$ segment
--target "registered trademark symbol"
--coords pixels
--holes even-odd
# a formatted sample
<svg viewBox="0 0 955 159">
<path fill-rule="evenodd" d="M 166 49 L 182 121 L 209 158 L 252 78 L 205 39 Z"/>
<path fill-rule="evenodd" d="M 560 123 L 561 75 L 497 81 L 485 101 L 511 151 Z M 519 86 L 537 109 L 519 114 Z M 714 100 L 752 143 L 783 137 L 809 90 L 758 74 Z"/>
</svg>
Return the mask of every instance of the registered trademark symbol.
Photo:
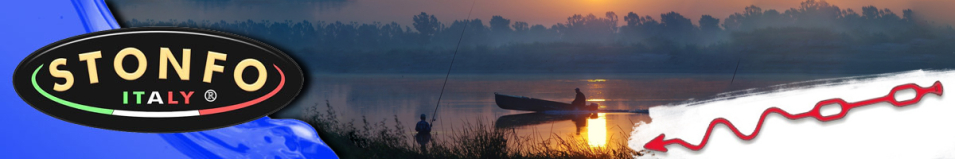
<svg viewBox="0 0 955 159">
<path fill-rule="evenodd" d="M 215 101 L 217 97 L 217 93 L 214 90 L 210 89 L 206 91 L 205 90 L 204 97 L 207 102 L 211 102 Z"/>
</svg>

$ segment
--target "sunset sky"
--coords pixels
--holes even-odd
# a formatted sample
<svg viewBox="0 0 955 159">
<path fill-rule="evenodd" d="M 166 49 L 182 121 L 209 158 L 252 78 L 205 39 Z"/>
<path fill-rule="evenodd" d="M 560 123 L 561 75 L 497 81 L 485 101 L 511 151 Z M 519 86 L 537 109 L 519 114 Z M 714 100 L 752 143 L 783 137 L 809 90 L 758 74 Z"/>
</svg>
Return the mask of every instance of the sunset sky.
<svg viewBox="0 0 955 159">
<path fill-rule="evenodd" d="M 107 0 L 122 19 L 151 19 L 160 20 L 177 19 L 210 20 L 215 21 L 224 20 L 228 21 L 248 19 L 278 21 L 290 20 L 297 21 L 305 20 L 314 21 L 318 20 L 331 21 L 352 21 L 361 23 L 378 22 L 397 22 L 403 25 L 411 25 L 411 16 L 423 12 L 436 15 L 439 20 L 446 24 L 451 21 L 465 18 L 473 1 L 469 0 L 273 0 L 175 0 L 169 1 L 147 0 Z M 621 18 L 629 12 L 634 12 L 642 16 L 650 15 L 657 19 L 661 13 L 676 11 L 696 22 L 701 15 L 707 14 L 723 19 L 736 12 L 742 12 L 745 6 L 756 5 L 766 10 L 771 9 L 783 10 L 796 7 L 805 0 L 613 0 L 476 0 L 472 18 L 481 18 L 485 23 L 494 15 L 500 15 L 513 21 L 524 21 L 532 24 L 543 24 L 548 27 L 556 23 L 565 22 L 567 17 L 574 14 L 593 14 L 601 16 L 608 11 L 616 12 Z M 881 8 L 888 8 L 901 17 L 902 9 L 912 9 L 929 19 L 944 24 L 955 24 L 955 13 L 949 9 L 955 7 L 955 0 L 915 0 L 909 1 L 887 0 L 828 0 L 828 2 L 843 9 L 850 8 L 861 13 L 861 7 L 871 5 Z"/>
</svg>

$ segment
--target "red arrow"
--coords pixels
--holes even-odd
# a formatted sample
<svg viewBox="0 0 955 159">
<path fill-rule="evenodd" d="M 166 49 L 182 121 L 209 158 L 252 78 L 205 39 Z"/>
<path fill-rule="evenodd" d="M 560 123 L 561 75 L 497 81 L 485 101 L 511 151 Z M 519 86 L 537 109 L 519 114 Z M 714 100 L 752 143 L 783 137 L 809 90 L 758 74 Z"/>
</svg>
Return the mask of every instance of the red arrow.
<svg viewBox="0 0 955 159">
<path fill-rule="evenodd" d="M 724 118 L 718 118 L 713 120 L 710 124 L 700 144 L 698 145 L 692 145 L 679 138 L 664 140 L 665 134 L 660 135 L 644 145 L 644 149 L 666 152 L 669 150 L 664 146 L 671 144 L 679 144 L 691 150 L 697 151 L 703 148 L 707 143 L 713 129 L 718 124 L 724 124 L 734 132 L 736 136 L 744 140 L 750 140 L 756 137 L 759 133 L 766 117 L 771 113 L 777 113 L 789 119 L 794 120 L 802 118 L 811 117 L 823 122 L 841 119 L 853 108 L 869 105 L 882 102 L 887 102 L 897 107 L 907 106 L 919 102 L 925 94 L 932 93 L 941 96 L 943 91 L 941 83 L 937 80 L 932 86 L 923 88 L 915 84 L 905 84 L 894 87 L 890 93 L 885 96 L 862 101 L 853 103 L 849 103 L 839 98 L 824 100 L 817 103 L 813 110 L 799 114 L 791 114 L 776 107 L 769 108 L 764 111 L 760 117 L 759 121 L 753 133 L 746 135 L 741 132 L 730 122 Z M 827 116 L 821 116 L 821 107 L 829 104 L 839 104 L 841 107 L 841 113 Z M 906 101 L 896 101 L 895 94 L 900 90 L 912 89 L 916 91 L 916 97 Z"/>
</svg>

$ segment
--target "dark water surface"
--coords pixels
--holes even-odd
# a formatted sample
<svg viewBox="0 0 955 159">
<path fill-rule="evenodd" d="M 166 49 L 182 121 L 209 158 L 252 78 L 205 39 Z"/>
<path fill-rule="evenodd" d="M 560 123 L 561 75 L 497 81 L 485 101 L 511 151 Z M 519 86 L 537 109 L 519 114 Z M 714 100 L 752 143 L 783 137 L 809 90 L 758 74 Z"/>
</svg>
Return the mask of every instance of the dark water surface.
<svg viewBox="0 0 955 159">
<path fill-rule="evenodd" d="M 494 103 L 494 92 L 570 103 L 574 98 L 574 88 L 579 88 L 589 99 L 588 103 L 598 103 L 602 109 L 633 110 L 684 102 L 691 99 L 702 100 L 714 97 L 718 93 L 751 88 L 756 88 L 807 80 L 848 76 L 844 75 L 780 74 L 739 74 L 733 80 L 733 74 L 609 74 L 569 75 L 565 74 L 497 75 L 478 74 L 460 75 L 451 74 L 438 111 L 433 134 L 437 138 L 448 135 L 452 129 L 459 129 L 463 126 L 480 122 L 500 128 L 513 128 L 519 136 L 542 135 L 546 137 L 552 134 L 586 140 L 588 145 L 596 147 L 606 146 L 610 143 L 625 142 L 635 123 L 652 121 L 647 114 L 614 113 L 554 115 L 501 109 Z M 314 75 L 297 100 L 275 116 L 289 118 L 300 118 L 307 113 L 305 107 L 316 107 L 324 113 L 327 99 L 343 122 L 355 121 L 356 127 L 362 127 L 361 121 L 363 115 L 373 124 L 384 120 L 389 125 L 394 125 L 394 117 L 398 117 L 410 136 L 420 114 L 427 114 L 429 121 L 440 93 L 444 75 L 424 74 L 380 74 Z"/>
</svg>

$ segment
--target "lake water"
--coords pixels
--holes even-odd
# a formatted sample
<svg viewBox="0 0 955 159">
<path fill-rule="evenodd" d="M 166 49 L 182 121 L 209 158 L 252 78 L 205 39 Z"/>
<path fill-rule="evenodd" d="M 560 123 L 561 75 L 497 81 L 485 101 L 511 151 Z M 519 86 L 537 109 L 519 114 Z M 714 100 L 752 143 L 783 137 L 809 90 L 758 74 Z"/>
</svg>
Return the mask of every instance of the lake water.
<svg viewBox="0 0 955 159">
<path fill-rule="evenodd" d="M 627 110 L 645 109 L 655 106 L 681 103 L 690 100 L 702 100 L 714 97 L 718 93 L 751 88 L 763 88 L 774 85 L 817 79 L 839 77 L 846 75 L 741 74 L 734 77 L 730 74 L 580 74 L 571 75 L 565 74 L 498 75 L 478 74 L 461 75 L 451 74 L 438 111 L 433 134 L 438 139 L 464 126 L 481 122 L 499 128 L 514 129 L 519 136 L 541 135 L 545 138 L 553 133 L 562 137 L 572 136 L 576 139 L 584 139 L 591 147 L 602 147 L 627 142 L 626 136 L 631 132 L 635 122 L 653 122 L 647 114 L 621 113 L 605 113 L 577 115 L 552 115 L 501 109 L 495 104 L 494 93 L 523 96 L 569 103 L 575 98 L 574 88 L 579 88 L 588 97 L 588 103 L 598 103 L 602 109 Z M 410 137 L 420 114 L 427 114 L 429 121 L 436 106 L 445 75 L 425 74 L 395 74 L 325 75 L 321 74 L 312 76 L 296 102 L 279 112 L 274 116 L 300 119 L 307 107 L 318 107 L 318 111 L 325 111 L 325 100 L 329 102 L 338 114 L 342 122 L 354 121 L 357 127 L 362 127 L 361 121 L 364 115 L 372 124 L 383 121 L 390 126 L 395 124 L 394 120 L 396 116 L 405 127 Z"/>
</svg>

